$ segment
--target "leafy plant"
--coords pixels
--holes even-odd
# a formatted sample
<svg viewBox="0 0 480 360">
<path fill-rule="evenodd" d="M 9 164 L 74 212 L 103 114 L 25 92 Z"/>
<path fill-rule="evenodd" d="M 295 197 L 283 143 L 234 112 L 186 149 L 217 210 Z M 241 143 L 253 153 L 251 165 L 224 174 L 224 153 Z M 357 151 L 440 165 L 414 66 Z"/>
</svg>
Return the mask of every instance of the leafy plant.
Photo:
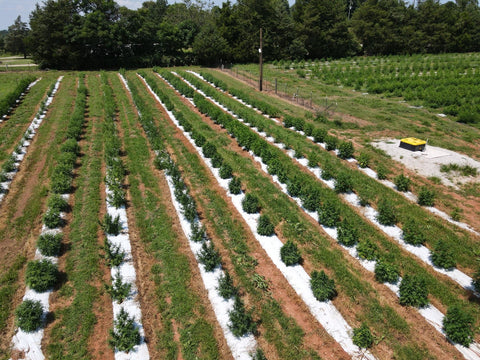
<svg viewBox="0 0 480 360">
<path fill-rule="evenodd" d="M 370 156 L 366 153 L 362 152 L 358 157 L 358 163 L 361 168 L 367 168 L 369 165 L 370 160 Z"/>
<path fill-rule="evenodd" d="M 220 178 L 224 179 L 228 179 L 232 177 L 232 170 L 231 166 L 225 163 L 223 163 L 220 168 L 219 170 L 219 174 Z"/>
<path fill-rule="evenodd" d="M 221 156 L 217 153 L 213 155 L 211 159 L 212 166 L 215 168 L 220 168 L 223 162 L 223 160 Z"/>
<path fill-rule="evenodd" d="M 400 291 L 400 298 L 399 300 L 401 305 L 413 306 L 418 308 L 424 307 L 429 304 L 428 297 L 428 291 L 425 279 L 419 276 L 406 274 L 402 280 L 399 287 Z"/>
<path fill-rule="evenodd" d="M 229 184 L 229 190 L 231 194 L 236 195 L 240 194 L 241 192 L 241 183 L 240 179 L 234 176 L 230 181 Z"/>
<path fill-rule="evenodd" d="M 454 342 L 462 345 L 468 347 L 474 340 L 474 331 L 473 329 L 474 319 L 471 314 L 467 312 L 457 305 L 453 305 L 447 309 L 447 313 L 443 320 L 443 329 L 450 340 Z"/>
<path fill-rule="evenodd" d="M 357 246 L 357 253 L 360 258 L 368 260 L 375 260 L 377 257 L 378 249 L 377 245 L 367 238 L 367 239 L 360 241 Z"/>
<path fill-rule="evenodd" d="M 124 261 L 126 255 L 124 251 L 120 249 L 120 245 L 115 245 L 110 242 L 107 238 L 105 238 L 104 243 L 103 249 L 105 252 L 105 258 L 107 265 L 111 267 L 118 266 Z"/>
<path fill-rule="evenodd" d="M 61 248 L 62 234 L 54 234 L 46 233 L 41 235 L 37 241 L 37 246 L 42 255 L 47 256 L 58 256 L 60 252 Z"/>
<path fill-rule="evenodd" d="M 434 206 L 434 204 L 435 192 L 424 185 L 420 190 L 418 197 L 418 204 L 422 206 Z"/>
<path fill-rule="evenodd" d="M 383 180 L 387 179 L 388 171 L 386 167 L 382 164 L 379 164 L 377 167 L 377 177 L 379 180 Z"/>
<path fill-rule="evenodd" d="M 450 246 L 447 242 L 443 240 L 439 240 L 436 244 L 432 252 L 431 257 L 432 262 L 435 266 L 446 269 L 450 269 L 455 267 L 456 263 L 453 252 Z"/>
<path fill-rule="evenodd" d="M 256 330 L 256 324 L 253 320 L 251 313 L 246 311 L 244 303 L 238 295 L 236 294 L 233 309 L 229 313 L 230 322 L 229 327 L 232 332 L 234 336 L 239 337 L 243 336 L 249 333 L 254 333 Z"/>
<path fill-rule="evenodd" d="M 204 266 L 207 272 L 213 271 L 217 266 L 221 265 L 221 257 L 219 252 L 214 247 L 213 243 L 210 242 L 208 245 L 204 242 L 200 251 L 198 255 L 199 256 L 199 260 Z"/>
<path fill-rule="evenodd" d="M 423 230 L 412 217 L 406 221 L 403 227 L 402 231 L 404 232 L 402 236 L 405 242 L 409 244 L 418 246 L 424 244 L 426 240 Z"/>
<path fill-rule="evenodd" d="M 229 299 L 236 295 L 237 295 L 238 291 L 236 287 L 235 287 L 233 283 L 233 279 L 227 270 L 225 273 L 220 276 L 218 289 L 220 295 L 225 299 Z"/>
<path fill-rule="evenodd" d="M 346 219 L 344 219 L 339 225 L 337 229 L 337 239 L 339 243 L 348 247 L 353 246 L 357 243 L 359 238 L 358 233 L 355 227 Z"/>
<path fill-rule="evenodd" d="M 72 178 L 70 174 L 68 174 L 61 172 L 55 172 L 52 176 L 51 182 L 51 186 L 52 192 L 58 194 L 62 194 L 69 193 L 71 190 L 71 186 Z"/>
<path fill-rule="evenodd" d="M 314 141 L 317 143 L 322 143 L 324 142 L 326 137 L 327 137 L 327 132 L 325 129 L 321 128 L 315 128 L 317 129 L 313 130 L 312 136 L 314 137 Z"/>
<path fill-rule="evenodd" d="M 257 233 L 260 235 L 266 236 L 270 236 L 274 234 L 274 226 L 267 215 L 261 215 L 258 221 L 257 229 Z"/>
<path fill-rule="evenodd" d="M 208 142 L 204 144 L 202 148 L 203 155 L 207 158 L 212 158 L 217 152 L 215 145 L 209 142 Z"/>
<path fill-rule="evenodd" d="M 26 332 L 32 332 L 36 330 L 42 326 L 43 308 L 39 300 L 35 300 L 27 299 L 20 304 L 15 311 L 16 321 L 16 325 L 21 329 Z"/>
<path fill-rule="evenodd" d="M 336 227 L 340 219 L 339 210 L 336 204 L 333 200 L 329 199 L 320 204 L 318 211 L 319 223 L 327 227 Z"/>
<path fill-rule="evenodd" d="M 133 317 L 129 317 L 127 312 L 122 307 L 114 322 L 114 329 L 110 331 L 109 345 L 113 348 L 119 351 L 130 352 L 136 345 L 140 344 L 141 339 L 139 330 L 137 326 L 135 325 Z"/>
<path fill-rule="evenodd" d="M 76 155 L 77 157 L 80 152 L 80 147 L 78 143 L 75 139 L 67 139 L 62 145 L 59 149 L 63 152 L 70 152 Z"/>
<path fill-rule="evenodd" d="M 25 276 L 27 285 L 34 290 L 38 292 L 44 292 L 54 287 L 57 281 L 58 277 L 58 272 L 57 265 L 48 260 L 44 259 L 45 260 L 38 260 L 30 261 L 27 265 Z"/>
<path fill-rule="evenodd" d="M 331 300 L 337 295 L 337 293 L 335 285 L 335 281 L 327 276 L 323 270 L 319 272 L 315 270 L 311 275 L 310 285 L 313 293 L 316 299 L 320 301 L 324 301 Z"/>
<path fill-rule="evenodd" d="M 329 180 L 333 178 L 334 178 L 335 174 L 334 166 L 330 162 L 326 162 L 323 167 L 321 173 L 321 178 L 324 180 Z"/>
<path fill-rule="evenodd" d="M 204 226 L 200 226 L 200 224 L 198 221 L 195 221 L 191 222 L 191 235 L 190 240 L 196 242 L 204 242 L 207 238 L 206 230 Z"/>
<path fill-rule="evenodd" d="M 16 159 L 17 158 L 12 155 L 3 163 L 2 167 L 2 171 L 3 171 L 6 173 L 12 172 L 16 170 L 16 164 L 15 166 Z"/>
<path fill-rule="evenodd" d="M 381 283 L 386 283 L 384 282 L 395 284 L 398 282 L 399 276 L 399 270 L 395 265 L 379 259 L 375 265 L 375 269 L 374 271 L 376 280 Z"/>
<path fill-rule="evenodd" d="M 43 217 L 43 221 L 46 227 L 50 229 L 53 229 L 58 228 L 63 226 L 64 222 L 58 209 L 54 209 L 50 208 L 46 212 Z"/>
<path fill-rule="evenodd" d="M 335 188 L 334 188 L 336 193 L 347 193 L 352 191 L 353 187 L 353 183 L 350 175 L 349 174 L 345 172 L 340 172 L 335 180 Z"/>
<path fill-rule="evenodd" d="M 335 150 L 337 147 L 338 140 L 336 137 L 329 135 L 325 137 L 326 150 L 328 151 Z"/>
<path fill-rule="evenodd" d="M 110 193 L 109 191 L 108 198 L 108 203 L 118 209 L 124 205 L 125 205 L 126 201 L 126 195 L 125 191 L 122 187 L 122 186 L 117 184 L 113 184 L 109 186 Z"/>
<path fill-rule="evenodd" d="M 299 250 L 295 243 L 294 243 L 290 240 L 289 240 L 281 247 L 280 251 L 281 259 L 287 266 L 290 266 L 298 264 L 301 260 L 301 255 Z"/>
<path fill-rule="evenodd" d="M 119 234 L 121 230 L 121 227 L 119 215 L 117 215 L 114 219 L 109 213 L 105 213 L 104 219 L 102 223 L 102 227 L 103 231 L 107 234 L 113 235 L 115 236 Z"/>
<path fill-rule="evenodd" d="M 132 285 L 131 283 L 123 282 L 120 272 L 117 272 L 115 277 L 112 282 L 112 285 L 105 284 L 105 288 L 107 293 L 111 296 L 113 300 L 119 303 L 123 302 L 124 299 L 127 298 L 130 293 Z"/>
<path fill-rule="evenodd" d="M 366 323 L 362 323 L 362 325 L 358 328 L 354 328 L 353 331 L 353 343 L 361 348 L 369 348 L 372 346 L 374 339 L 368 326 Z"/>
<path fill-rule="evenodd" d="M 252 214 L 257 213 L 261 210 L 260 209 L 258 198 L 254 195 L 249 193 L 247 193 L 242 201 L 242 209 L 247 213 Z"/>
<path fill-rule="evenodd" d="M 405 192 L 409 191 L 410 187 L 411 180 L 407 177 L 402 174 L 401 174 L 396 177 L 395 176 L 394 182 L 396 187 L 398 191 Z"/>
<path fill-rule="evenodd" d="M 348 159 L 352 157 L 353 157 L 354 151 L 354 147 L 352 143 L 353 142 L 348 141 L 346 142 L 342 142 L 339 147 L 338 150 L 339 150 L 338 155 L 341 159 Z"/>
<path fill-rule="evenodd" d="M 395 213 L 395 209 L 391 203 L 386 199 L 383 199 L 379 202 L 377 211 L 378 211 L 376 218 L 379 223 L 386 226 L 394 226 L 397 221 L 397 219 Z"/>
<path fill-rule="evenodd" d="M 68 210 L 69 206 L 67 201 L 59 194 L 52 194 L 49 199 L 47 204 L 48 208 L 58 212 L 64 212 Z"/>
</svg>

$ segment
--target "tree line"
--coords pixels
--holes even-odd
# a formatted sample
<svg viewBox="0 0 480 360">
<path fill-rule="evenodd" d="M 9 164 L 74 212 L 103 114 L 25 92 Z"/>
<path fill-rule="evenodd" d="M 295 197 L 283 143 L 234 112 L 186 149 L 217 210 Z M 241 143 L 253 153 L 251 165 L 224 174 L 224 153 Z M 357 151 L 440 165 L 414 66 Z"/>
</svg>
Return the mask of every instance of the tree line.
<svg viewBox="0 0 480 360">
<path fill-rule="evenodd" d="M 401 0 L 298 0 L 290 7 L 287 0 L 239 0 L 233 3 L 229 0 L 217 7 L 202 0 L 185 0 L 181 3 L 168 4 L 167 0 L 145 1 L 137 11 L 120 6 L 114 0 L 47 0 L 35 7 L 30 16 L 29 27 L 19 16 L 4 36 L 0 36 L 0 48 L 16 53 L 29 53 L 42 68 L 73 69 L 186 65 L 194 64 L 215 65 L 222 63 L 241 63 L 258 61 L 259 29 L 263 27 L 263 56 L 266 61 L 285 59 L 297 60 L 347 57 L 355 55 L 376 55 L 480 51 L 480 10 L 477 0 L 457 0 L 442 4 L 437 0 L 418 0 L 412 4 Z"/>
</svg>

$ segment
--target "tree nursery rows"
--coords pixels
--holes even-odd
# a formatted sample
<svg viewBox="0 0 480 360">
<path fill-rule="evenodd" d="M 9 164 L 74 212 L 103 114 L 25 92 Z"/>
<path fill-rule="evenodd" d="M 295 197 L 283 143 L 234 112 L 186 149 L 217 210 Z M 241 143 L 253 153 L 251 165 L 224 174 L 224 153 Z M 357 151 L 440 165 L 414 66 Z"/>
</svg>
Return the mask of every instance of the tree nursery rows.
<svg viewBox="0 0 480 360">
<path fill-rule="evenodd" d="M 433 143 L 478 158 L 478 128 L 435 115 L 438 106 L 462 106 L 455 97 L 437 106 L 415 91 L 421 80 L 399 74 L 400 65 L 392 58 L 381 62 L 382 78 L 372 82 L 378 71 L 359 61 L 355 64 L 274 64 L 266 71 L 308 92 L 322 81 L 340 97 L 368 89 L 369 114 L 351 111 L 349 116 L 310 110 L 271 92 L 259 92 L 227 71 L 194 67 L 88 72 L 40 72 L 0 74 L 0 336 L 0 359 L 441 359 L 480 359 L 480 288 L 478 188 L 472 185 L 454 188 L 415 173 L 366 141 L 366 135 L 400 137 L 423 122 L 439 119 Z M 404 70 L 432 77 L 443 66 L 433 63 Z M 377 102 L 389 107 L 396 122 L 384 122 Z M 477 176 L 476 169 L 449 165 L 444 172 L 465 171 L 467 176 Z M 425 101 L 425 108 L 391 100 L 400 96 L 407 100 Z M 394 93 L 386 87 L 388 75 L 401 84 Z M 448 131 L 455 125 L 463 135 Z"/>
</svg>

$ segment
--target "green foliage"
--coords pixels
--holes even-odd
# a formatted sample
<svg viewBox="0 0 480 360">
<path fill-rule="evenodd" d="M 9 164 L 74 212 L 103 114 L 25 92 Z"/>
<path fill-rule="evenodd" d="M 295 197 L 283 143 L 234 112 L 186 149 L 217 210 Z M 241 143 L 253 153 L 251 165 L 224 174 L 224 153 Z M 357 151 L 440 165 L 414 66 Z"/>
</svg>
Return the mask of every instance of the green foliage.
<svg viewBox="0 0 480 360">
<path fill-rule="evenodd" d="M 105 253 L 105 257 L 106 263 L 108 266 L 113 267 L 118 266 L 123 262 L 126 255 L 124 251 L 120 249 L 120 245 L 115 245 L 110 242 L 107 238 L 105 238 L 104 243 L 103 249 Z"/>
<path fill-rule="evenodd" d="M 57 281 L 58 277 L 58 271 L 57 266 L 48 260 L 44 259 L 45 260 L 39 260 L 31 261 L 27 264 L 26 275 L 25 273 L 26 281 L 27 285 L 34 290 L 38 292 L 44 292 L 54 287 Z"/>
<path fill-rule="evenodd" d="M 358 157 L 358 163 L 361 168 L 367 168 L 369 165 L 370 159 L 370 155 L 369 155 L 363 151 Z"/>
<path fill-rule="evenodd" d="M 222 179 L 228 179 L 232 177 L 233 176 L 232 171 L 233 171 L 230 165 L 223 163 L 220 168 L 219 170 L 219 174 Z"/>
<path fill-rule="evenodd" d="M 219 281 L 218 290 L 220 295 L 225 299 L 229 299 L 236 295 L 237 295 L 238 291 L 236 287 L 234 286 L 233 279 L 227 270 L 225 273 L 220 276 Z"/>
<path fill-rule="evenodd" d="M 118 271 L 112 282 L 112 285 L 105 284 L 105 288 L 106 292 L 110 295 L 113 300 L 119 303 L 123 302 L 123 300 L 127 298 L 130 293 L 131 289 L 131 283 L 124 282 L 119 272 Z"/>
<path fill-rule="evenodd" d="M 125 191 L 121 185 L 117 184 L 113 184 L 109 186 L 110 193 L 109 191 L 108 197 L 107 199 L 110 205 L 113 206 L 118 209 L 119 208 L 125 205 L 126 201 L 126 195 Z"/>
<path fill-rule="evenodd" d="M 428 297 L 428 290 L 426 286 L 426 282 L 424 278 L 416 275 L 410 275 L 406 274 L 403 278 L 401 282 L 399 287 L 400 291 L 400 296 L 399 300 L 401 305 L 412 306 L 421 308 L 427 306 L 429 302 Z"/>
<path fill-rule="evenodd" d="M 357 253 L 360 258 L 368 260 L 376 260 L 378 251 L 378 246 L 371 240 L 367 238 L 367 239 L 360 241 L 357 246 Z"/>
<path fill-rule="evenodd" d="M 379 180 L 383 180 L 387 179 L 388 171 L 386 167 L 382 164 L 379 164 L 377 167 L 377 177 Z"/>
<path fill-rule="evenodd" d="M 37 246 L 41 254 L 45 256 L 57 256 L 60 254 L 62 237 L 62 233 L 56 234 L 45 233 L 45 234 L 40 235 L 37 241 Z"/>
<path fill-rule="evenodd" d="M 281 248 L 280 253 L 281 256 L 281 260 L 288 266 L 290 266 L 298 264 L 301 260 L 301 255 L 299 250 L 295 243 L 294 243 L 290 240 L 288 240 Z"/>
<path fill-rule="evenodd" d="M 32 332 L 36 330 L 42 326 L 43 308 L 39 300 L 38 301 L 27 299 L 20 304 L 15 311 L 16 321 L 16 325 L 21 329 L 26 332 Z"/>
<path fill-rule="evenodd" d="M 12 154 L 11 156 L 7 158 L 7 160 L 3 163 L 2 167 L 2 171 L 6 173 L 12 172 L 16 170 L 16 164 L 15 166 L 16 159 Z"/>
<path fill-rule="evenodd" d="M 326 162 L 323 167 L 321 173 L 321 178 L 324 180 L 329 180 L 335 177 L 335 170 L 333 164 L 329 162 Z"/>
<path fill-rule="evenodd" d="M 313 293 L 315 297 L 318 301 L 323 301 L 332 300 L 337 294 L 335 285 L 335 281 L 327 276 L 323 270 L 319 272 L 315 270 L 311 275 L 310 285 Z"/>
<path fill-rule="evenodd" d="M 241 193 L 241 183 L 240 179 L 234 176 L 230 181 L 229 184 L 229 192 L 234 195 L 237 195 Z"/>
<path fill-rule="evenodd" d="M 346 219 L 343 219 L 341 223 L 338 225 L 337 232 L 337 239 L 339 243 L 348 247 L 353 246 L 358 242 L 359 237 L 357 229 Z"/>
<path fill-rule="evenodd" d="M 353 182 L 351 177 L 349 173 L 344 172 L 340 172 L 337 176 L 335 180 L 335 187 L 334 189 L 336 193 L 347 193 L 352 191 L 353 187 Z"/>
<path fill-rule="evenodd" d="M 321 128 L 317 128 L 313 130 L 312 136 L 314 137 L 314 141 L 317 143 L 322 143 L 324 142 L 326 137 L 327 137 L 327 132 L 325 129 Z"/>
<path fill-rule="evenodd" d="M 235 295 L 235 300 L 233 308 L 229 313 L 230 322 L 229 327 L 235 337 L 240 337 L 250 333 L 254 333 L 256 330 L 256 324 L 253 320 L 251 312 L 247 312 L 244 304 L 240 297 Z"/>
<path fill-rule="evenodd" d="M 336 137 L 329 135 L 325 137 L 326 150 L 329 151 L 335 150 L 337 147 L 338 140 Z"/>
<path fill-rule="evenodd" d="M 403 230 L 403 237 L 404 241 L 412 245 L 423 245 L 426 240 L 423 230 L 413 218 L 409 218 L 406 222 L 403 227 L 402 232 Z"/>
<path fill-rule="evenodd" d="M 468 347 L 474 340 L 474 332 L 473 327 L 474 323 L 474 319 L 471 314 L 464 310 L 458 305 L 453 305 L 448 308 L 447 313 L 443 320 L 443 329 L 450 340 L 454 342 L 462 345 Z"/>
<path fill-rule="evenodd" d="M 433 264 L 438 267 L 446 269 L 450 269 L 455 267 L 456 263 L 453 252 L 450 245 L 444 240 L 439 240 L 435 245 L 431 255 L 431 259 Z"/>
<path fill-rule="evenodd" d="M 434 206 L 434 204 L 435 192 L 424 185 L 420 190 L 418 197 L 418 204 L 422 206 Z"/>
<path fill-rule="evenodd" d="M 223 160 L 221 156 L 217 153 L 213 155 L 211 159 L 212 166 L 215 168 L 220 168 L 222 166 L 223 162 Z"/>
<path fill-rule="evenodd" d="M 219 252 L 214 247 L 213 243 L 211 241 L 208 245 L 204 242 L 200 251 L 198 254 L 199 260 L 204 266 L 207 272 L 213 271 L 217 266 L 221 265 L 221 257 Z"/>
<path fill-rule="evenodd" d="M 329 199 L 320 204 L 319 209 L 318 208 L 319 223 L 327 227 L 336 227 L 338 222 L 340 221 L 340 216 L 338 207 L 335 201 Z"/>
<path fill-rule="evenodd" d="M 217 152 L 215 145 L 209 142 L 207 142 L 203 145 L 202 149 L 203 155 L 207 158 L 212 158 Z"/>
<path fill-rule="evenodd" d="M 260 207 L 258 198 L 254 195 L 249 193 L 247 193 L 242 201 L 242 209 L 247 213 L 252 214 L 257 213 L 260 211 Z"/>
<path fill-rule="evenodd" d="M 0 117 L 9 113 L 11 107 L 15 106 L 17 100 L 18 100 L 22 93 L 24 93 L 26 89 L 31 82 L 35 81 L 35 76 L 28 76 L 18 81 L 15 87 L 10 93 L 3 95 L 0 99 Z"/>
<path fill-rule="evenodd" d="M 460 173 L 463 176 L 473 176 L 473 177 L 477 175 L 477 168 L 467 165 L 461 165 L 453 163 L 449 163 L 451 164 L 445 164 L 441 165 L 440 170 L 442 172 L 447 172 L 445 173 L 454 172 Z"/>
<path fill-rule="evenodd" d="M 259 348 L 258 347 L 253 357 L 252 356 L 252 360 L 267 360 L 266 356 L 265 356 L 263 351 Z"/>
<path fill-rule="evenodd" d="M 129 317 L 127 312 L 122 307 L 119 313 L 114 321 L 114 329 L 110 331 L 109 345 L 114 349 L 119 351 L 130 352 L 136 345 L 140 344 L 141 339 L 138 327 L 135 324 L 133 317 Z"/>
<path fill-rule="evenodd" d="M 198 221 L 194 221 L 192 222 L 191 223 L 191 235 L 190 240 L 196 242 L 204 242 L 207 238 L 207 236 L 205 226 L 200 226 Z"/>
<path fill-rule="evenodd" d="M 77 156 L 79 155 L 80 151 L 80 147 L 78 143 L 75 139 L 67 139 L 62 145 L 59 149 L 63 152 L 69 152 L 74 154 Z"/>
<path fill-rule="evenodd" d="M 410 187 L 411 180 L 407 177 L 402 174 L 398 175 L 400 176 L 395 177 L 394 182 L 398 191 L 405 192 L 409 191 Z"/>
<path fill-rule="evenodd" d="M 71 183 L 72 179 L 71 174 L 67 174 L 62 172 L 55 172 L 54 170 L 54 172 L 51 179 L 51 188 L 53 193 L 60 194 L 69 193 L 71 190 Z"/>
<path fill-rule="evenodd" d="M 399 276 L 399 271 L 397 267 L 393 264 L 387 262 L 383 260 L 379 260 L 375 265 L 375 269 L 374 271 L 376 280 L 381 283 L 386 283 L 384 282 L 395 284 L 398 282 Z"/>
<path fill-rule="evenodd" d="M 366 323 L 362 323 L 362 325 L 358 328 L 354 328 L 353 331 L 353 343 L 361 348 L 369 348 L 372 346 L 374 339 L 368 326 Z"/>
<path fill-rule="evenodd" d="M 46 227 L 50 229 L 53 229 L 61 227 L 64 225 L 64 221 L 62 218 L 58 209 L 55 209 L 49 208 L 46 212 L 43 217 L 43 221 Z"/>
<path fill-rule="evenodd" d="M 397 220 L 396 215 L 396 211 L 392 204 L 386 199 L 383 199 L 379 202 L 377 211 L 378 211 L 376 218 L 379 223 L 386 226 L 392 226 L 396 224 Z"/>
<path fill-rule="evenodd" d="M 103 220 L 102 224 L 102 228 L 105 233 L 108 234 L 116 236 L 120 233 L 121 229 L 120 219 L 118 215 L 114 218 L 108 213 L 106 213 Z"/>
<path fill-rule="evenodd" d="M 260 235 L 267 236 L 272 236 L 274 233 L 274 226 L 267 215 L 261 215 L 258 221 L 257 229 L 257 233 Z"/>
<path fill-rule="evenodd" d="M 353 142 L 348 141 L 346 142 L 342 142 L 339 147 L 338 150 L 339 150 L 338 155 L 341 159 L 348 159 L 352 157 L 354 153 L 354 147 L 352 143 Z"/>
<path fill-rule="evenodd" d="M 69 208 L 68 202 L 59 194 L 52 194 L 49 199 L 47 204 L 48 208 L 58 212 L 66 212 Z"/>
</svg>

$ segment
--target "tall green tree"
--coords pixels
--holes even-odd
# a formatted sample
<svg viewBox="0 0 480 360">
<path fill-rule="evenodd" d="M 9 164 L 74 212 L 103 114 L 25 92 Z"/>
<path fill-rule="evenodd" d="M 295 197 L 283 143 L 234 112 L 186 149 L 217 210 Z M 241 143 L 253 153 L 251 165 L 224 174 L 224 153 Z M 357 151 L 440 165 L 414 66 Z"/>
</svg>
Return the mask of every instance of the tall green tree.
<svg viewBox="0 0 480 360">
<path fill-rule="evenodd" d="M 21 16 L 18 16 L 15 21 L 13 25 L 9 26 L 7 35 L 5 36 L 4 43 L 4 47 L 6 51 L 15 54 L 23 54 L 26 59 L 27 53 L 26 39 L 29 33 L 29 30 L 27 24 L 21 20 Z"/>
</svg>

